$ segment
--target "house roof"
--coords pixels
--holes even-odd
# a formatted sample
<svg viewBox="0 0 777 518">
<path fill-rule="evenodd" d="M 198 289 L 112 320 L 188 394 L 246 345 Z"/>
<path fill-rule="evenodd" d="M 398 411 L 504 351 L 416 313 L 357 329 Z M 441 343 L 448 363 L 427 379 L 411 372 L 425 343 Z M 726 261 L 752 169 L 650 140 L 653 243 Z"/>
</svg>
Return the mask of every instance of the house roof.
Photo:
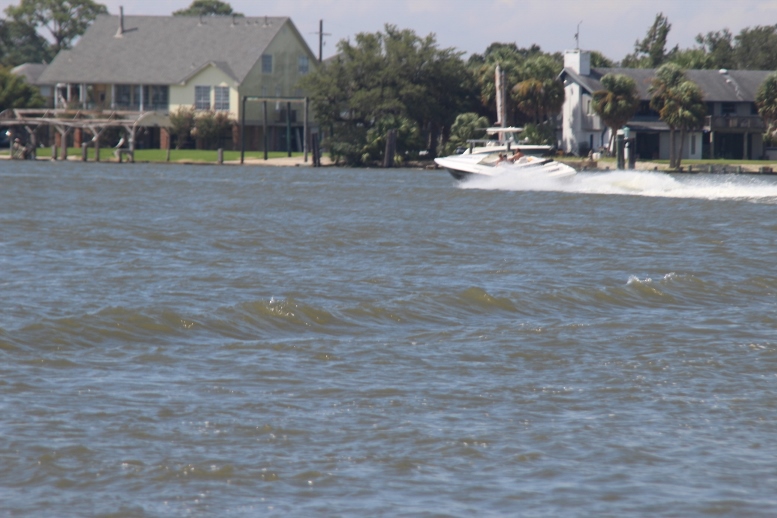
<svg viewBox="0 0 777 518">
<path fill-rule="evenodd" d="M 697 84 L 702 91 L 705 102 L 754 102 L 758 89 L 761 84 L 772 71 L 732 70 L 725 71 L 713 70 L 685 70 L 686 78 Z M 633 78 L 636 82 L 640 98 L 646 101 L 652 97 L 649 91 L 652 79 L 656 76 L 656 69 L 604 68 L 592 68 L 590 75 L 581 75 L 566 67 L 561 75 L 562 79 L 568 77 L 578 83 L 587 91 L 591 93 L 602 89 L 601 78 L 607 74 L 621 74 Z"/>
<path fill-rule="evenodd" d="M 11 71 L 12 74 L 24 77 L 27 83 L 33 85 L 44 84 L 46 83 L 39 83 L 38 80 L 43 71 L 47 68 L 47 64 L 35 63 L 25 63 L 14 67 Z"/>
<path fill-rule="evenodd" d="M 243 81 L 276 35 L 286 26 L 297 32 L 289 17 L 173 16 L 123 16 L 123 33 L 119 34 L 121 16 L 100 15 L 71 50 L 60 52 L 40 77 L 40 81 L 48 83 L 163 84 L 180 84 L 209 65 L 214 66 L 239 83 Z M 306 42 L 299 38 L 308 51 Z"/>
</svg>

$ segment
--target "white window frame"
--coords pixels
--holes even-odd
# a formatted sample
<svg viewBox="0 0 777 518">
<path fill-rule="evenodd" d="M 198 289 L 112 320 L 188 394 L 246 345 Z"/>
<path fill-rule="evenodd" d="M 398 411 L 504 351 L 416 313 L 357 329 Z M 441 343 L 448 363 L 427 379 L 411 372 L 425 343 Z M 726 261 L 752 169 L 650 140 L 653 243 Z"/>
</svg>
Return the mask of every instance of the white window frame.
<svg viewBox="0 0 777 518">
<path fill-rule="evenodd" d="M 194 105 L 196 110 L 211 110 L 211 87 L 204 85 L 195 85 L 194 101 Z M 207 90 L 207 106 L 205 106 L 203 102 L 205 98 L 203 94 Z"/>
<path fill-rule="evenodd" d="M 215 111 L 230 111 L 230 88 L 226 86 L 214 86 L 214 101 L 213 106 Z"/>
</svg>

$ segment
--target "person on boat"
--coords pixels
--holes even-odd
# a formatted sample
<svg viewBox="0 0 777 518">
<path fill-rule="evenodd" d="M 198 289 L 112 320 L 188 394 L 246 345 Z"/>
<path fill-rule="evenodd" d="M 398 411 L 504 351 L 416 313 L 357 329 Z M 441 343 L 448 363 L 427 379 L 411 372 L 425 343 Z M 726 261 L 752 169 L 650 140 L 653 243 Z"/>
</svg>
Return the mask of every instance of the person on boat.
<svg viewBox="0 0 777 518">
<path fill-rule="evenodd" d="M 525 156 L 520 150 L 521 149 L 516 149 L 514 155 L 510 158 L 510 162 L 514 163 L 518 161 L 521 158 Z"/>
<path fill-rule="evenodd" d="M 498 165 L 506 161 L 507 161 L 506 155 L 501 153 L 499 153 L 498 159 L 495 163 L 495 165 Z"/>
</svg>

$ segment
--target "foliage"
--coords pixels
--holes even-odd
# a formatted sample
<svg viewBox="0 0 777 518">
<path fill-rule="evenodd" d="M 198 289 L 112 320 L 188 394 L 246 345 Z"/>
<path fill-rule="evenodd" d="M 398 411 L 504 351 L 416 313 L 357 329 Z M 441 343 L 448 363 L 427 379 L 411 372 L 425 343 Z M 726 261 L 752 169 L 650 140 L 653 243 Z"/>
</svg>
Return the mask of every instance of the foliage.
<svg viewBox="0 0 777 518">
<path fill-rule="evenodd" d="M 10 71 L 0 67 L 0 113 L 6 109 L 21 108 L 34 108 L 44 106 L 45 102 L 41 96 L 37 88 L 27 84 L 24 78 L 10 73 Z"/>
<path fill-rule="evenodd" d="M 735 67 L 734 46 L 732 42 L 733 37 L 731 33 L 727 28 L 721 31 L 709 32 L 705 35 L 699 34 L 696 38 L 696 42 L 702 46 L 701 49 L 707 57 L 711 60 L 712 64 L 711 69 L 720 68 L 730 69 Z M 693 67 L 684 67 L 688 69 Z"/>
<path fill-rule="evenodd" d="M 53 56 L 48 42 L 36 32 L 35 28 L 25 24 L 11 20 L 0 20 L 0 66 L 13 67 L 25 63 L 42 63 L 50 61 Z"/>
<path fill-rule="evenodd" d="M 446 134 L 456 115 L 471 105 L 477 93 L 474 84 L 461 59 L 461 53 L 451 49 L 439 49 L 433 34 L 422 39 L 409 30 L 399 30 L 395 26 L 385 25 L 385 32 L 356 34 L 354 44 L 344 39 L 338 43 L 339 56 L 303 78 L 299 86 L 308 92 L 316 119 L 325 128 L 330 129 L 326 143 L 335 158 L 352 165 L 363 164 L 365 157 L 373 161 L 373 152 L 367 149 L 370 145 L 370 130 L 389 126 L 404 119 L 412 121 L 423 134 L 424 140 L 417 141 L 419 146 L 427 145 L 432 155 L 436 152 L 437 136 Z"/>
<path fill-rule="evenodd" d="M 536 79 L 542 82 L 555 79 L 563 68 L 563 59 L 560 53 L 552 54 L 543 53 L 539 46 L 534 45 L 529 48 L 519 48 L 514 44 L 493 43 L 489 46 L 484 55 L 473 54 L 468 61 L 468 66 L 475 78 L 480 89 L 481 104 L 492 119 L 496 121 L 496 102 L 495 71 L 497 64 L 505 75 L 505 80 L 509 90 L 522 81 L 529 79 Z M 509 96 L 504 100 L 507 105 L 508 119 L 504 125 L 525 122 L 527 116 L 518 109 L 513 97 Z"/>
<path fill-rule="evenodd" d="M 767 126 L 766 136 L 770 142 L 774 140 L 774 135 L 777 124 L 777 72 L 769 75 L 759 87 L 756 96 L 756 104 L 760 114 Z"/>
<path fill-rule="evenodd" d="M 537 124 L 529 123 L 524 126 L 524 130 L 521 135 L 523 141 L 528 144 L 533 145 L 546 145 L 555 147 L 557 144 L 557 139 L 556 130 L 552 122 L 544 122 L 546 123 Z"/>
<path fill-rule="evenodd" d="M 562 83 L 555 79 L 543 79 L 529 78 L 515 85 L 511 93 L 517 108 L 535 124 L 545 121 L 550 117 L 560 112 L 564 101 L 564 88 Z"/>
<path fill-rule="evenodd" d="M 636 82 L 630 77 L 619 74 L 607 74 L 601 78 L 601 83 L 604 89 L 593 93 L 593 109 L 601 118 L 605 125 L 611 128 L 611 142 L 618 130 L 622 128 L 637 111 L 640 101 Z"/>
<path fill-rule="evenodd" d="M 489 119 L 474 112 L 467 112 L 458 115 L 451 127 L 450 138 L 445 150 L 446 154 L 451 154 L 457 147 L 467 147 L 467 141 L 472 139 L 483 138 L 485 131 L 489 126 Z"/>
<path fill-rule="evenodd" d="M 183 9 L 173 12 L 173 16 L 196 16 L 200 15 L 209 16 L 230 15 L 234 14 L 238 16 L 243 16 L 242 14 L 234 12 L 230 4 L 219 0 L 194 0 L 188 8 Z"/>
<path fill-rule="evenodd" d="M 702 125 L 706 111 L 706 107 L 701 90 L 692 82 L 686 79 L 684 72 L 679 66 L 673 63 L 668 63 L 659 67 L 649 89 L 651 96 L 650 106 L 659 113 L 661 119 L 670 127 L 670 167 L 675 168 L 679 167 L 685 133 Z M 677 129 L 681 130 L 681 145 L 679 155 L 676 151 L 675 134 Z"/>
<path fill-rule="evenodd" d="M 41 28 L 47 29 L 54 41 L 52 49 L 54 55 L 61 50 L 70 48 L 73 40 L 84 33 L 91 22 L 99 15 L 108 13 L 106 7 L 91 0 L 22 0 L 18 6 L 8 6 L 5 11 L 9 18 L 34 30 Z"/>
<path fill-rule="evenodd" d="M 679 50 L 668 61 L 684 69 L 717 69 L 721 68 L 715 60 L 714 56 L 704 51 L 704 49 L 699 48 Z"/>
<path fill-rule="evenodd" d="M 591 51 L 591 59 L 590 66 L 596 68 L 613 68 L 616 66 L 616 62 L 608 58 L 598 51 Z"/>
<path fill-rule="evenodd" d="M 406 117 L 390 115 L 380 120 L 366 132 L 366 142 L 361 159 L 364 164 L 376 163 L 382 160 L 385 152 L 388 131 L 392 129 L 396 130 L 396 153 L 394 159 L 395 163 L 401 164 L 404 157 L 409 155 L 422 147 L 423 143 L 420 136 L 420 131 L 416 123 Z"/>
<path fill-rule="evenodd" d="M 195 118 L 195 111 L 194 107 L 190 107 L 180 106 L 177 110 L 170 113 L 169 117 L 171 125 L 170 129 L 170 133 L 175 142 L 175 149 L 186 149 L 190 147 L 190 141 L 191 133 L 194 128 Z"/>
<path fill-rule="evenodd" d="M 668 52 L 666 50 L 667 38 L 671 28 L 671 25 L 666 17 L 662 13 L 658 13 L 653 24 L 648 30 L 647 34 L 643 40 L 635 42 L 635 52 L 623 59 L 622 66 L 629 68 L 655 68 L 671 58 L 679 49 L 678 45 Z"/>
<path fill-rule="evenodd" d="M 735 43 L 734 54 L 736 67 L 740 69 L 759 70 L 773 70 L 777 69 L 777 26 L 756 26 L 756 27 L 743 29 L 735 38 Z"/>
<path fill-rule="evenodd" d="M 192 134 L 197 140 L 201 142 L 203 149 L 215 149 L 219 147 L 222 140 L 233 123 L 229 118 L 227 112 L 221 112 L 207 111 L 195 117 L 194 126 Z"/>
<path fill-rule="evenodd" d="M 698 129 L 703 126 L 706 113 L 706 105 L 703 98 L 703 93 L 697 85 L 688 79 L 669 89 L 669 90 L 659 116 L 672 128 L 677 128 L 681 130 L 680 149 L 672 166 L 679 169 L 681 161 L 686 132 Z"/>
</svg>

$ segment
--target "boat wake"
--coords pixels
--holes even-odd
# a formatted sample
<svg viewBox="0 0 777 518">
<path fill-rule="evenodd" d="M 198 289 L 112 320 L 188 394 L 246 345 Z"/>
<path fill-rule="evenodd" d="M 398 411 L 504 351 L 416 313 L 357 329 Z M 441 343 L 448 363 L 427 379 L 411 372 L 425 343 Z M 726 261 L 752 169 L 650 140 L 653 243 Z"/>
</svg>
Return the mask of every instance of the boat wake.
<svg viewBox="0 0 777 518">
<path fill-rule="evenodd" d="M 564 178 L 554 178 L 539 174 L 508 175 L 496 177 L 475 177 L 458 184 L 461 189 L 469 189 L 519 191 L 538 191 L 641 196 L 652 197 L 713 199 L 747 199 L 770 203 L 777 203 L 777 178 L 752 175 L 672 175 L 664 173 L 644 171 L 618 171 L 608 172 L 585 172 Z"/>
</svg>

